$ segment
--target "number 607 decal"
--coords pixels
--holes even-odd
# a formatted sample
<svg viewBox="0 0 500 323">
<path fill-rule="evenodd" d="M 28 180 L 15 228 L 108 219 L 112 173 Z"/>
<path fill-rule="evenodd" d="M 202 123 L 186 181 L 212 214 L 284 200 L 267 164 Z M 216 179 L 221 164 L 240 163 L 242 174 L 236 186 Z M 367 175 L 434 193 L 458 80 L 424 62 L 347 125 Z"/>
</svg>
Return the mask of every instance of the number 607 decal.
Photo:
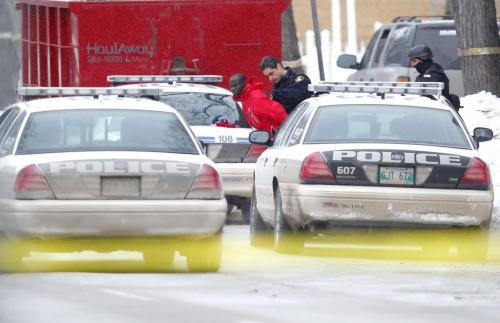
<svg viewBox="0 0 500 323">
<path fill-rule="evenodd" d="M 338 175 L 353 175 L 355 171 L 356 167 L 342 166 L 338 166 L 336 171 Z"/>
</svg>

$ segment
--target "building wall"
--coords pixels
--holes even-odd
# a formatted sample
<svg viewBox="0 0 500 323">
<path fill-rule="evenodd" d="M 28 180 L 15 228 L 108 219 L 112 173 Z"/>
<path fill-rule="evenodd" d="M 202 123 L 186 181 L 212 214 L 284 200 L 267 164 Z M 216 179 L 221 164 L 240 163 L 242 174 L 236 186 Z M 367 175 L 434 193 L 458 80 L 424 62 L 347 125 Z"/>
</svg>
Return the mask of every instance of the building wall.
<svg viewBox="0 0 500 323">
<path fill-rule="evenodd" d="M 358 43 L 362 46 L 367 44 L 373 34 L 375 22 L 386 23 L 398 16 L 433 15 L 442 15 L 445 11 L 445 0 L 356 0 L 356 11 Z M 305 36 L 305 31 L 313 29 L 310 0 L 292 0 L 293 7 L 297 30 L 299 37 L 299 41 L 304 42 Z M 331 0 L 316 0 L 318 9 L 318 14 L 320 29 L 331 29 Z M 342 43 L 345 44 L 347 40 L 346 31 L 346 0 L 340 0 L 341 5 L 342 17 L 341 15 L 343 36 Z M 500 0 L 496 0 L 497 17 L 500 17 Z"/>
</svg>

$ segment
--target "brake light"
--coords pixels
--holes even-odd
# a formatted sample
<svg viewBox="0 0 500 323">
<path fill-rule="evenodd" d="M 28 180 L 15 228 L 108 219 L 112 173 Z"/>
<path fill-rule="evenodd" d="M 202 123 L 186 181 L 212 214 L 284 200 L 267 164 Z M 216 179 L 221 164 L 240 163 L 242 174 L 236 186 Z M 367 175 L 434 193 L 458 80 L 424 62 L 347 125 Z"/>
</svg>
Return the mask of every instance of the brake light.
<svg viewBox="0 0 500 323">
<path fill-rule="evenodd" d="M 221 184 L 218 172 L 210 165 L 204 164 L 201 168 L 187 196 L 188 199 L 219 199 L 223 196 Z"/>
<path fill-rule="evenodd" d="M 490 178 L 489 171 L 488 167 L 486 163 L 480 159 L 475 157 L 470 161 L 468 166 L 459 184 L 459 188 L 478 189 L 487 189 L 490 185 Z"/>
<path fill-rule="evenodd" d="M 244 159 L 244 162 L 249 163 L 255 163 L 260 155 L 267 149 L 267 146 L 255 144 L 252 144 L 249 149 Z"/>
<path fill-rule="evenodd" d="M 40 169 L 36 165 L 32 164 L 23 168 L 18 174 L 16 180 L 15 187 L 16 199 L 52 199 L 53 195 L 44 176 Z"/>
<path fill-rule="evenodd" d="M 396 80 L 396 82 L 410 82 L 410 78 L 407 76 L 398 76 Z"/>
<path fill-rule="evenodd" d="M 326 161 L 320 152 L 315 152 L 304 159 L 300 173 L 300 179 L 305 181 L 314 180 L 334 180 L 334 177 Z"/>
</svg>

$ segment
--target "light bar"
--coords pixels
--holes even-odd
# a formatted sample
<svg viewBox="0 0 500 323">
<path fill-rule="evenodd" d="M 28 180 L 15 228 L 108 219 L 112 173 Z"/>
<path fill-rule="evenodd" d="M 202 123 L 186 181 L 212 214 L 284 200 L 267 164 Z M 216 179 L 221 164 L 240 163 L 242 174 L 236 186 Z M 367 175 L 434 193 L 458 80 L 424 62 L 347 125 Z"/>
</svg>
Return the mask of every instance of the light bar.
<svg viewBox="0 0 500 323">
<path fill-rule="evenodd" d="M 123 88 L 105 87 L 28 87 L 19 87 L 17 93 L 18 95 L 27 97 L 32 96 L 86 96 L 109 95 L 134 96 L 158 96 L 162 94 L 162 89 L 156 88 L 134 87 Z"/>
<path fill-rule="evenodd" d="M 222 76 L 218 75 L 111 75 L 107 77 L 107 81 L 111 83 L 171 83 L 175 82 L 196 83 L 217 83 L 222 82 Z"/>
<path fill-rule="evenodd" d="M 368 93 L 387 94 L 403 94 L 426 95 L 431 95 L 440 96 L 445 84 L 438 82 L 332 82 L 324 81 L 317 84 L 309 84 L 308 87 L 309 91 L 332 92 Z"/>
</svg>

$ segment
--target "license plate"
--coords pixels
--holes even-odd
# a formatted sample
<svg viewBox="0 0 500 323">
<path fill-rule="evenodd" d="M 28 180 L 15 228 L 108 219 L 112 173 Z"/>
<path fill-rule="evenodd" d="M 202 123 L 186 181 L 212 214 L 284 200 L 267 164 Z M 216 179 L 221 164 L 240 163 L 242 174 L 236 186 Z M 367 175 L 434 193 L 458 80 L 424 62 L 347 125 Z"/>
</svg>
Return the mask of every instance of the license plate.
<svg viewBox="0 0 500 323">
<path fill-rule="evenodd" d="M 398 185 L 414 185 L 415 177 L 414 172 L 414 168 L 406 167 L 379 167 L 379 184 Z"/>
<path fill-rule="evenodd" d="M 102 177 L 101 182 L 102 196 L 109 197 L 140 197 L 140 177 Z"/>
</svg>

